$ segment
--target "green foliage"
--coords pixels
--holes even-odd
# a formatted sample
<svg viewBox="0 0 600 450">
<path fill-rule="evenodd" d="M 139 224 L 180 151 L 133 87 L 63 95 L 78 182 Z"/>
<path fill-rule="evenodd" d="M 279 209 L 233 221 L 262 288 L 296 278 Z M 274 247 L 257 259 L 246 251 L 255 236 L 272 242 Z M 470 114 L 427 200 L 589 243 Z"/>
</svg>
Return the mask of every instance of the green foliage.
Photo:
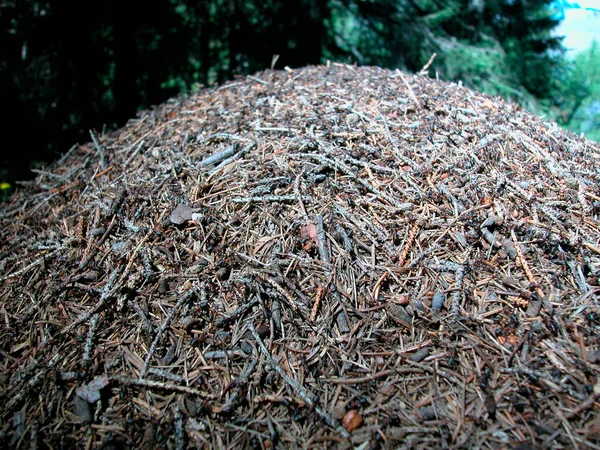
<svg viewBox="0 0 600 450">
<path fill-rule="evenodd" d="M 330 27 L 339 52 L 332 51 L 332 55 L 355 61 L 361 64 L 372 64 L 388 67 L 398 67 L 414 71 L 420 70 L 435 52 L 437 57 L 430 70 L 444 80 L 463 81 L 467 86 L 495 95 L 500 95 L 534 108 L 539 99 L 551 97 L 555 87 L 550 73 L 555 71 L 561 60 L 560 39 L 551 36 L 551 32 L 557 22 L 551 18 L 550 0 L 493 0 L 481 1 L 446 0 L 442 2 L 426 0 L 373 0 L 369 2 L 357 0 L 340 0 L 331 2 L 333 21 Z"/>
<path fill-rule="evenodd" d="M 5 182 L 1 182 L 3 183 L 0 183 L 0 203 L 5 202 L 6 202 L 9 196 L 11 191 L 11 187 L 10 183 Z"/>
<path fill-rule="evenodd" d="M 591 93 L 591 85 L 583 83 L 583 61 L 568 67 L 561 64 L 560 40 L 550 34 L 556 22 L 550 18 L 549 0 L 425 0 L 210 0 L 191 2 L 184 0 L 161 0 L 150 5 L 142 0 L 123 2 L 106 0 L 90 15 L 86 5 L 79 1 L 46 2 L 37 0 L 0 1 L 0 19 L 5 57 L 0 63 L 0 80 L 7 92 L 4 109 L 10 112 L 3 121 L 9 130 L 18 129 L 22 123 L 28 123 L 37 132 L 24 137 L 15 135 L 9 145 L 40 149 L 31 159 L 51 159 L 48 150 L 65 150 L 78 140 L 88 140 L 88 129 L 120 126 L 140 108 L 147 108 L 178 93 L 230 79 L 235 75 L 268 68 L 273 54 L 280 55 L 278 67 L 324 63 L 327 59 L 419 71 L 434 53 L 438 54 L 429 72 L 446 80 L 462 81 L 467 86 L 518 101 L 534 110 L 544 100 L 548 110 L 572 111 L 569 121 L 588 123 L 576 100 Z M 568 83 L 561 89 L 553 80 L 553 74 L 568 75 Z M 590 83 L 597 79 L 586 68 Z M 558 88 L 561 100 L 553 101 Z"/>
<path fill-rule="evenodd" d="M 588 49 L 579 53 L 571 60 L 565 61 L 560 74 L 561 83 L 549 113 L 561 124 L 572 131 L 579 133 L 583 132 L 589 140 L 600 141 L 600 44 L 595 40 Z"/>
</svg>

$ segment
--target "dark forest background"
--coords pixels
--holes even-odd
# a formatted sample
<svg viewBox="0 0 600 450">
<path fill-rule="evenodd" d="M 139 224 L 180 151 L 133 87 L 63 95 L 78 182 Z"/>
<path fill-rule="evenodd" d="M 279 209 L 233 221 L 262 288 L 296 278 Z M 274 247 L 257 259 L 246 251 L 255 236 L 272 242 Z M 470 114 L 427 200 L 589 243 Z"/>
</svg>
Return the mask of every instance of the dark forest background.
<svg viewBox="0 0 600 450">
<path fill-rule="evenodd" d="M 446 80 L 462 81 L 467 86 L 516 101 L 533 111 L 572 127 L 593 88 L 593 81 L 564 58 L 560 40 L 551 33 L 556 24 L 550 0 L 224 0 L 188 1 L 181 0 L 84 2 L 71 0 L 56 1 L 0 0 L 1 52 L 0 73 L 3 95 L 1 124 L 3 129 L 0 180 L 9 183 L 32 176 L 28 169 L 49 162 L 79 142 L 88 141 L 90 128 L 100 132 L 120 127 L 138 111 L 180 94 L 270 67 L 274 55 L 279 55 L 275 68 L 292 67 L 323 63 L 329 60 L 419 71 L 435 52 L 437 56 L 429 68 L 430 75 Z"/>
</svg>

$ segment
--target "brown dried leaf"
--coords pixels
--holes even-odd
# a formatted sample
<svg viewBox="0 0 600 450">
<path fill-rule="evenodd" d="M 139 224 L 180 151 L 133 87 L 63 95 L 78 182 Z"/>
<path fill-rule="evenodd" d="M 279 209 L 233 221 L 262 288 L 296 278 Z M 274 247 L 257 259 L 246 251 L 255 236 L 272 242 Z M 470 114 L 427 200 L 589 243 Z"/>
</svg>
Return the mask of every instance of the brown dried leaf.
<svg viewBox="0 0 600 450">
<path fill-rule="evenodd" d="M 78 416 L 81 423 L 87 423 L 92 421 L 93 417 L 89 402 L 82 398 L 76 395 L 74 399 L 74 404 L 75 414 Z"/>
<path fill-rule="evenodd" d="M 172 211 L 170 217 L 170 221 L 174 224 L 178 225 L 188 221 L 192 219 L 193 209 L 189 206 L 184 204 L 180 204 Z"/>
<path fill-rule="evenodd" d="M 107 374 L 103 374 L 93 379 L 89 384 L 81 386 L 76 389 L 76 394 L 81 398 L 88 401 L 89 403 L 93 403 L 99 400 L 101 395 L 100 392 L 102 389 L 108 385 L 109 381 Z"/>
<path fill-rule="evenodd" d="M 299 236 L 304 250 L 306 251 L 310 250 L 313 246 L 317 246 L 318 244 L 317 234 L 317 230 L 315 225 L 311 223 L 304 227 L 300 229 Z"/>
<path fill-rule="evenodd" d="M 363 419 L 358 410 L 350 410 L 343 416 L 342 422 L 345 428 L 349 432 L 351 432 L 357 428 L 363 423 Z"/>
</svg>

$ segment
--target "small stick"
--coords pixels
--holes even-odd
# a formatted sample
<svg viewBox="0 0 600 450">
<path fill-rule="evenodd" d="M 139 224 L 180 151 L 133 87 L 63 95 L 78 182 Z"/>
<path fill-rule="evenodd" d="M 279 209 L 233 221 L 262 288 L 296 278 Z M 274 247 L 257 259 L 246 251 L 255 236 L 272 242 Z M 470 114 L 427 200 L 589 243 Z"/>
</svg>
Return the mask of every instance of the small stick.
<svg viewBox="0 0 600 450">
<path fill-rule="evenodd" d="M 313 323 L 316 320 L 316 316 L 319 308 L 320 303 L 323 297 L 327 290 L 327 288 L 333 277 L 333 272 L 329 277 L 329 278 L 326 284 L 317 288 L 317 293 L 313 306 L 310 317 L 310 319 Z"/>
<path fill-rule="evenodd" d="M 430 268 L 437 271 L 454 272 L 455 276 L 455 281 L 451 295 L 450 293 L 451 303 L 450 313 L 453 315 L 458 315 L 459 313 L 465 274 L 465 265 L 445 260 L 441 260 L 438 264 L 429 265 Z"/>
<path fill-rule="evenodd" d="M 575 242 L 576 240 L 572 233 L 563 233 L 555 227 L 526 218 L 524 222 L 535 227 L 543 228 L 548 230 L 552 233 L 556 233 L 563 236 L 571 242 Z M 596 253 L 600 254 L 600 249 L 589 242 L 583 241 L 580 243 L 590 250 Z"/>
<path fill-rule="evenodd" d="M 203 354 L 203 358 L 208 359 L 231 359 L 235 358 L 244 357 L 245 353 L 241 350 L 217 350 L 213 351 L 208 351 Z"/>
<path fill-rule="evenodd" d="M 127 194 L 127 190 L 125 186 L 122 186 L 117 192 L 117 193 L 110 206 L 109 216 L 110 215 L 115 215 L 118 211 L 121 205 Z"/>
<path fill-rule="evenodd" d="M 313 323 L 316 319 L 316 317 L 320 303 L 322 297 L 326 289 L 322 286 L 318 286 L 320 287 L 317 287 L 317 294 L 311 312 L 310 319 Z"/>
<path fill-rule="evenodd" d="M 238 152 L 232 155 L 231 157 L 224 159 L 215 167 L 209 172 L 209 179 L 215 175 L 222 169 L 231 163 L 239 159 L 244 156 L 244 154 L 251 150 L 257 144 L 252 140 L 248 145 Z"/>
<path fill-rule="evenodd" d="M 168 327 L 176 312 L 180 309 L 184 302 L 190 299 L 195 292 L 196 294 L 196 289 L 192 288 L 181 296 L 174 307 L 169 313 L 165 319 L 163 323 L 159 329 L 152 343 L 145 361 L 144 365 L 140 374 L 139 379 L 142 380 L 147 373 L 150 363 L 151 358 L 156 349 L 156 348 L 161 337 Z"/>
<path fill-rule="evenodd" d="M 395 71 L 398 73 L 407 89 L 408 89 L 410 97 L 412 98 L 416 106 L 418 107 L 420 106 L 412 88 L 407 81 L 400 70 Z"/>
<path fill-rule="evenodd" d="M 536 281 L 534 277 L 522 252 L 514 231 L 515 229 L 511 230 L 511 235 L 517 255 L 517 259 L 519 263 L 523 269 L 529 282 L 534 285 L 537 285 Z M 540 287 L 536 287 L 536 292 L 541 299 L 545 296 L 543 292 Z"/>
<path fill-rule="evenodd" d="M 235 135 L 227 133 L 215 133 L 202 140 L 202 139 L 197 140 L 199 144 L 201 144 L 214 140 L 223 140 L 227 139 L 243 141 L 249 142 L 249 139 L 245 138 Z"/>
<path fill-rule="evenodd" d="M 128 168 L 130 167 L 131 163 L 136 157 L 137 155 L 140 151 L 145 142 L 143 138 L 142 138 L 137 147 L 132 153 L 127 160 L 123 166 L 123 167 Z M 132 146 L 130 148 L 134 146 L 132 144 Z"/>
<path fill-rule="evenodd" d="M 258 303 L 259 297 L 257 296 L 252 300 L 236 309 L 226 316 L 220 318 L 216 320 L 219 325 L 225 324 L 231 321 L 237 317 L 242 314 L 247 310 L 251 308 Z"/>
<path fill-rule="evenodd" d="M 417 219 L 413 225 L 410 232 L 406 243 L 399 257 L 398 265 L 401 267 L 405 267 L 407 257 L 413 244 L 417 234 L 420 224 L 420 223 Z"/>
<path fill-rule="evenodd" d="M 327 250 L 326 239 L 324 228 L 322 215 L 318 214 L 315 217 L 317 233 L 318 247 L 319 253 L 323 262 L 325 265 L 325 270 L 327 275 L 329 276 L 330 270 L 330 261 L 329 254 Z"/>
<path fill-rule="evenodd" d="M 144 268 L 144 275 L 146 280 L 150 280 L 154 278 L 155 276 L 154 270 L 150 260 L 149 253 L 148 249 L 146 247 L 142 247 L 142 251 L 140 254 Z"/>
<path fill-rule="evenodd" d="M 262 279 L 268 283 L 284 297 L 287 301 L 292 309 L 295 311 L 298 309 L 298 305 L 295 303 L 299 303 L 302 306 L 306 306 L 301 302 L 297 302 L 291 294 L 287 291 L 275 280 L 271 277 L 267 275 L 262 275 Z"/>
<path fill-rule="evenodd" d="M 88 227 L 88 233 L 91 234 L 91 231 L 97 229 L 100 221 L 101 216 L 100 209 L 96 208 L 93 218 L 92 223 Z M 87 240 L 87 245 L 83 253 L 82 257 L 82 261 L 87 259 L 87 257 L 94 244 L 92 238 Z"/>
<path fill-rule="evenodd" d="M 374 170 L 375 172 L 387 174 L 396 174 L 396 170 L 391 168 L 382 166 L 369 162 L 361 161 L 352 157 L 348 155 L 342 155 L 347 161 L 351 162 L 356 165 L 364 167 L 366 169 L 368 168 Z"/>
<path fill-rule="evenodd" d="M 335 209 L 345 218 L 356 226 L 373 244 L 377 244 L 377 240 L 354 216 L 338 204 L 334 204 Z"/>
<path fill-rule="evenodd" d="M 569 419 L 577 415 L 583 411 L 593 406 L 596 401 L 600 396 L 600 392 L 596 385 L 594 388 L 594 392 L 584 401 L 567 413 L 565 416 L 566 419 Z"/>
<path fill-rule="evenodd" d="M 376 300 L 379 298 L 379 295 L 381 288 L 382 285 L 385 280 L 389 276 L 389 272 L 385 271 L 380 277 L 376 283 L 374 288 L 372 294 L 373 299 Z"/>
<path fill-rule="evenodd" d="M 277 268 L 276 272 L 276 279 L 281 285 L 286 285 L 289 290 L 296 294 L 296 296 L 300 299 L 302 304 L 306 305 L 309 303 L 309 299 L 303 294 L 301 290 L 296 287 L 292 282 L 282 274 L 279 268 Z"/>
<path fill-rule="evenodd" d="M 85 239 L 84 230 L 84 217 L 80 216 L 78 220 L 76 233 L 77 235 L 77 239 L 81 244 L 83 243 Z"/>
<path fill-rule="evenodd" d="M 175 381 L 179 382 L 183 382 L 184 381 L 183 377 L 180 376 L 176 374 L 174 374 L 162 369 L 153 368 L 149 368 L 149 373 L 156 375 Z"/>
<path fill-rule="evenodd" d="M 130 300 L 128 300 L 127 305 L 133 307 L 133 308 L 138 315 L 142 320 L 148 333 L 152 333 L 154 328 L 151 322 L 148 318 L 144 311 L 142 309 L 137 303 Z"/>
<path fill-rule="evenodd" d="M 422 76 L 426 74 L 428 69 L 433 62 L 437 55 L 438 54 L 434 52 L 428 61 L 425 65 L 418 73 L 419 76 Z"/>
<path fill-rule="evenodd" d="M 295 195 L 284 195 L 282 196 L 269 195 L 265 196 L 245 197 L 231 199 L 230 201 L 234 203 L 264 202 L 284 202 L 293 201 L 299 199 L 305 201 L 310 201 L 312 197 L 308 196 L 304 196 L 298 197 Z"/>
<path fill-rule="evenodd" d="M 150 388 L 161 389 L 189 394 L 196 395 L 205 399 L 214 399 L 216 396 L 203 391 L 188 387 L 174 384 L 156 381 L 132 378 L 123 376 L 117 376 L 112 378 L 112 380 L 127 385 L 133 385 Z"/>
<path fill-rule="evenodd" d="M 556 216 L 559 214 L 549 207 L 543 204 L 536 205 L 540 211 L 550 219 L 550 221 L 562 227 L 564 227 L 564 223 Z"/>
<path fill-rule="evenodd" d="M 266 81 L 260 79 L 256 77 L 248 75 L 248 78 L 259 83 L 264 85 L 268 85 L 269 83 Z M 271 68 L 274 66 L 273 59 L 277 60 L 275 58 L 272 59 Z"/>
<path fill-rule="evenodd" d="M 233 144 L 226 149 L 222 151 L 212 155 L 204 159 L 198 163 L 198 167 L 202 168 L 211 165 L 218 163 L 232 156 L 236 153 L 237 149 L 237 145 Z"/>
<path fill-rule="evenodd" d="M 154 230 L 150 230 L 141 240 L 130 256 L 128 263 L 125 268 L 121 277 L 121 282 L 128 275 L 129 271 L 134 263 L 137 256 L 140 251 L 150 237 L 154 232 Z"/>
<path fill-rule="evenodd" d="M 233 380 L 225 389 L 225 392 L 229 391 L 232 386 L 237 385 L 244 384 L 248 382 L 248 377 L 254 370 L 259 360 L 253 359 L 244 370 L 237 379 Z M 231 408 L 236 400 L 239 394 L 239 390 L 235 390 L 232 394 L 221 408 L 221 412 L 228 412 Z"/>
<path fill-rule="evenodd" d="M 592 288 L 587 284 L 580 265 L 579 265 L 574 261 L 568 259 L 567 264 L 571 272 L 581 293 L 587 292 Z"/>
<path fill-rule="evenodd" d="M 111 298 L 114 293 L 116 289 L 114 285 L 117 278 L 121 270 L 118 266 L 111 274 L 107 282 L 103 288 L 101 293 L 100 300 L 86 313 L 82 315 L 77 319 L 69 325 L 61 330 L 60 334 L 64 334 L 74 329 L 75 327 L 88 320 L 102 308 L 109 298 Z M 116 286 L 120 286 L 118 282 Z"/>
<path fill-rule="evenodd" d="M 292 128 L 274 127 L 255 127 L 254 130 L 257 131 L 266 131 L 281 132 L 294 133 L 298 133 L 298 131 Z"/>
<path fill-rule="evenodd" d="M 396 150 L 398 150 L 396 143 L 391 134 L 389 127 L 385 118 L 377 108 L 377 111 L 383 123 L 386 136 L 388 140 Z M 414 171 L 418 168 L 417 164 L 410 159 L 403 155 L 398 151 L 394 152 L 394 154 L 403 164 L 410 166 Z"/>
<path fill-rule="evenodd" d="M 186 444 L 185 439 L 186 434 L 184 426 L 184 420 L 178 405 L 176 404 L 173 408 L 173 416 L 175 424 L 175 448 L 178 450 L 182 450 L 186 448 Z"/>
<path fill-rule="evenodd" d="M 88 363 L 90 359 L 94 341 L 96 331 L 98 327 L 99 323 L 99 312 L 92 315 L 90 322 L 90 328 L 89 328 L 86 340 L 83 357 L 83 363 L 86 364 Z"/>
<path fill-rule="evenodd" d="M 581 243 L 590 250 L 591 250 L 599 254 L 600 254 L 600 248 L 598 248 L 593 245 L 585 241 Z"/>
<path fill-rule="evenodd" d="M 347 438 L 350 436 L 348 432 L 337 424 L 336 420 L 326 412 L 319 407 L 315 405 L 315 400 L 298 382 L 290 377 L 273 359 L 269 351 L 266 347 L 257 333 L 252 323 L 249 323 L 249 329 L 257 344 L 264 355 L 272 369 L 276 371 L 282 378 L 302 399 L 302 400 L 322 418 L 326 424 L 336 429 L 343 436 Z"/>
<path fill-rule="evenodd" d="M 359 378 L 344 378 L 346 377 L 325 379 L 329 383 L 335 384 L 350 385 L 365 383 L 370 382 L 379 378 L 394 374 L 397 372 L 395 369 L 387 369 L 374 374 Z M 418 372 L 418 370 L 411 370 L 414 372 Z"/>
<path fill-rule="evenodd" d="M 89 130 L 92 140 L 97 151 L 100 157 L 100 164 L 103 169 L 106 168 L 106 163 L 105 158 L 104 151 L 100 144 L 96 134 L 93 130 Z"/>
<path fill-rule="evenodd" d="M 30 394 L 33 390 L 33 389 L 40 380 L 45 378 L 47 372 L 43 370 L 38 370 L 36 374 L 31 376 L 25 385 L 18 391 L 12 396 L 11 400 L 7 403 L 5 407 L 7 411 L 12 409 L 15 405 L 19 403 L 23 397 Z"/>
<path fill-rule="evenodd" d="M 453 292 L 450 294 L 451 300 L 451 306 L 450 313 L 453 315 L 459 315 L 459 310 L 463 292 L 463 287 L 465 272 L 465 268 L 462 264 L 458 266 L 455 272 L 455 283 Z"/>
<path fill-rule="evenodd" d="M 351 253 L 353 249 L 352 242 L 345 229 L 339 224 L 336 225 L 336 230 L 342 238 L 344 243 L 344 247 L 346 251 L 347 251 L 349 255 Z"/>
<path fill-rule="evenodd" d="M 309 220 L 300 192 L 300 180 L 304 173 L 304 168 L 301 173 L 297 176 L 295 181 L 294 184 L 294 192 L 297 198 L 300 205 L 301 210 L 305 218 L 307 224 Z"/>
<path fill-rule="evenodd" d="M 275 326 L 277 330 L 281 331 L 282 329 L 281 314 L 281 306 L 279 301 L 277 300 L 273 300 L 271 308 L 271 316 L 273 320 L 274 326 Z"/>
<path fill-rule="evenodd" d="M 579 180 L 577 197 L 580 204 L 583 215 L 588 217 L 592 215 L 593 210 L 586 198 L 585 185 L 580 181 Z"/>
<path fill-rule="evenodd" d="M 534 199 L 534 197 L 528 193 L 516 183 L 511 180 L 507 178 L 503 178 L 502 181 L 504 183 L 515 193 L 522 197 L 524 199 L 528 201 L 530 201 Z"/>
<path fill-rule="evenodd" d="M 305 389 L 295 380 L 290 377 L 273 359 L 269 351 L 256 331 L 253 324 L 249 322 L 249 329 L 251 333 L 272 369 L 276 371 L 282 378 L 302 399 L 310 408 L 314 408 L 315 404 L 313 399 Z"/>
<path fill-rule="evenodd" d="M 319 214 L 315 216 L 317 232 L 318 247 L 321 258 L 323 262 L 323 269 L 326 276 L 332 280 L 334 276 L 334 272 L 331 271 L 331 264 L 329 254 L 327 250 L 326 239 L 323 223 L 323 217 Z M 350 331 L 350 328 L 344 312 L 343 311 L 336 314 L 336 322 L 341 333 L 346 333 Z M 343 303 L 341 297 L 334 284 L 332 291 L 332 296 L 339 305 L 343 307 Z"/>
<path fill-rule="evenodd" d="M 106 240 L 110 235 L 116 226 L 116 217 L 114 214 L 107 228 L 98 241 L 94 242 L 90 239 L 90 244 L 94 249 L 98 249 Z M 86 267 L 81 268 L 80 266 L 81 271 L 82 269 Z"/>
<path fill-rule="evenodd" d="M 440 182 L 435 186 L 440 193 L 444 195 L 447 199 L 451 201 L 457 213 L 457 214 L 465 212 L 465 207 L 460 200 L 457 199 L 450 191 L 446 185 Z"/>
<path fill-rule="evenodd" d="M 68 245 L 76 240 L 76 238 L 71 238 L 66 241 L 63 245 L 50 253 L 39 258 L 34 261 L 25 267 L 17 271 L 7 275 L 0 278 L 0 281 L 5 281 L 5 280 L 19 276 L 24 273 L 36 266 L 43 263 L 47 258 L 53 257 L 61 252 Z"/>
<path fill-rule="evenodd" d="M 398 203 L 396 199 L 378 190 L 365 180 L 357 176 L 352 170 L 352 169 L 342 162 L 327 158 L 319 154 L 311 153 L 304 153 L 302 154 L 298 154 L 298 156 L 311 158 L 329 166 L 337 169 L 353 179 L 359 184 L 369 191 L 373 193 L 380 198 L 385 199 L 390 205 L 394 206 Z"/>
</svg>

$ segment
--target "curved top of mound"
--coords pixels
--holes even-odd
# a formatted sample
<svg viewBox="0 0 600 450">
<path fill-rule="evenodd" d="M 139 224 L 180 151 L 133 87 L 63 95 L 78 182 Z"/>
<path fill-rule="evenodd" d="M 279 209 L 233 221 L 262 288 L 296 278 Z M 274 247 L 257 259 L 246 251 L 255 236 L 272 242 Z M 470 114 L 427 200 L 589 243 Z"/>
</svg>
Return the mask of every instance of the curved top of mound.
<svg viewBox="0 0 600 450">
<path fill-rule="evenodd" d="M 416 447 L 503 445 L 518 442 L 566 448 L 598 440 L 592 409 L 597 395 L 600 255 L 600 147 L 544 123 L 517 107 L 452 84 L 386 70 L 337 65 L 276 72 L 268 71 L 161 105 L 111 134 L 74 149 L 17 194 L 2 211 L 0 275 L 3 319 L 0 411 L 2 440 L 16 447 L 35 440 L 52 446 L 86 442 L 97 447 L 120 441 L 137 446 L 199 446 L 219 442 L 222 447 L 315 446 L 377 444 Z"/>
</svg>

